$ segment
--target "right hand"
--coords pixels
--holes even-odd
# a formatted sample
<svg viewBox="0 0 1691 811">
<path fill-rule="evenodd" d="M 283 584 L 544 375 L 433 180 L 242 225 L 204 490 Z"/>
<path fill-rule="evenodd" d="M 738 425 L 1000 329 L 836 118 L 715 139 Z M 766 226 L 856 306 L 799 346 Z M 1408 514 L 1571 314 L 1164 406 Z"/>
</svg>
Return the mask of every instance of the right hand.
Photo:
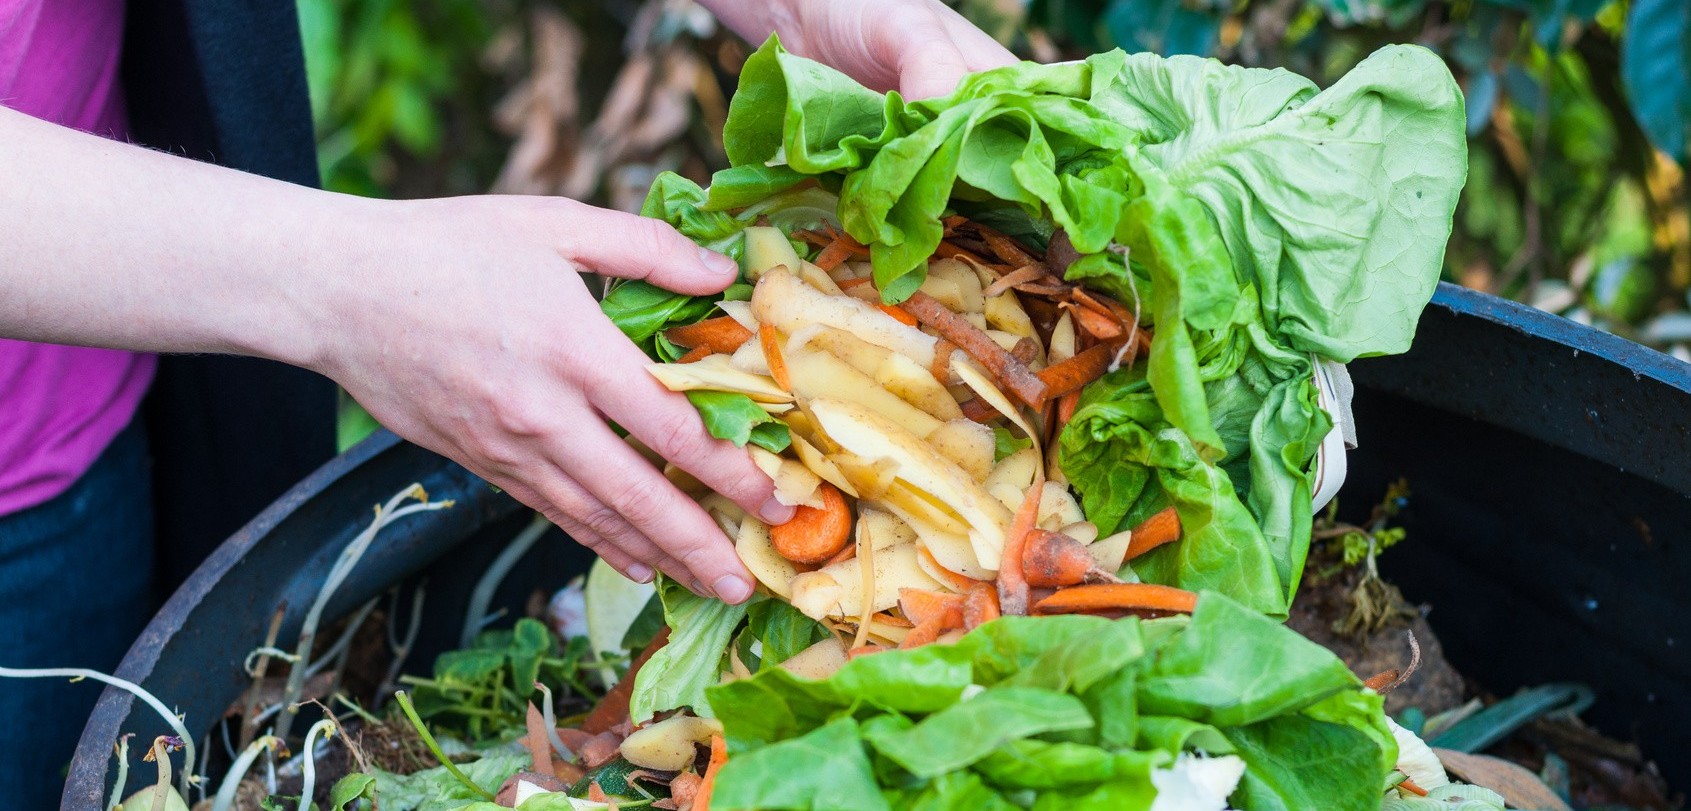
<svg viewBox="0 0 1691 811">
<path fill-rule="evenodd" d="M 644 370 L 649 359 L 603 316 L 579 273 L 644 279 L 661 287 L 695 295 L 721 291 L 737 276 L 731 259 L 703 250 L 662 222 L 559 198 L 485 196 L 410 202 L 360 201 L 374 215 L 329 295 L 321 345 L 310 365 L 339 382 L 377 419 L 406 439 L 450 457 L 541 513 L 627 576 L 644 582 L 660 569 L 699 593 L 741 603 L 754 588 L 730 541 L 702 509 L 610 429 L 608 419 L 707 485 L 772 525 L 790 519 L 794 509 L 774 501 L 772 484 L 743 449 L 709 436 L 687 398 L 664 389 Z"/>
</svg>

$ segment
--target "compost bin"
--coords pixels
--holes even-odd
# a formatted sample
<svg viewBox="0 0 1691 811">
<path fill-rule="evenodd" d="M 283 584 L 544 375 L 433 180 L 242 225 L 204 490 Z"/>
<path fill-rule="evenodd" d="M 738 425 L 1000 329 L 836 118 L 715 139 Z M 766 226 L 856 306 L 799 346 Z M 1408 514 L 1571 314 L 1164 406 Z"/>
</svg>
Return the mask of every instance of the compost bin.
<svg viewBox="0 0 1691 811">
<path fill-rule="evenodd" d="M 1691 785 L 1691 763 L 1677 753 L 1691 719 L 1691 589 L 1691 432 L 1691 366 L 1617 337 L 1493 297 L 1442 284 L 1408 354 L 1352 363 L 1361 447 L 1352 453 L 1340 511 L 1362 513 L 1397 478 L 1407 478 L 1415 494 L 1401 520 L 1411 539 L 1381 559 L 1384 572 L 1411 600 L 1434 607 L 1429 619 L 1454 664 L 1495 694 L 1549 681 L 1579 681 L 1594 687 L 1597 700 L 1585 717 L 1610 736 L 1638 741 L 1674 786 Z M 409 590 L 426 581 L 425 628 L 410 661 L 414 669 L 455 644 L 470 592 L 485 567 L 528 520 L 522 507 L 452 463 L 383 432 L 318 470 L 231 538 L 181 587 L 141 635 L 118 670 L 184 713 L 193 731 L 209 729 L 250 682 L 241 665 L 284 605 L 281 639 L 292 639 L 339 550 L 368 525 L 371 507 L 413 481 L 456 507 L 398 522 L 382 532 L 327 608 L 336 617 L 401 583 Z M 101 809 L 110 787 L 112 743 L 125 731 L 145 740 L 168 730 L 127 692 L 107 689 L 86 725 L 63 794 L 63 809 Z M 516 611 L 535 586 L 558 586 L 591 559 L 571 543 L 539 543 L 505 583 L 494 604 Z M 125 792 L 152 778 L 136 769 Z"/>
</svg>

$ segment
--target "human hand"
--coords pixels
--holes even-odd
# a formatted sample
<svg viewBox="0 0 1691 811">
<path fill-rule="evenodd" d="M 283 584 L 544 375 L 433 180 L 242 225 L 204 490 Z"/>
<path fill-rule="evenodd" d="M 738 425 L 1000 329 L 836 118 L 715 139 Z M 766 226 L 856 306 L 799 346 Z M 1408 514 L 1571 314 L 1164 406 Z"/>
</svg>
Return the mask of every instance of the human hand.
<svg viewBox="0 0 1691 811">
<path fill-rule="evenodd" d="M 740 603 L 752 593 L 752 583 L 727 538 L 705 512 L 606 425 L 608 419 L 721 494 L 772 524 L 789 520 L 794 509 L 774 501 L 772 484 L 743 450 L 709 436 L 687 398 L 663 389 L 645 370 L 647 358 L 603 316 L 578 271 L 645 280 L 682 293 L 704 294 L 723 290 L 737 275 L 733 260 L 702 249 L 660 221 L 601 209 L 560 198 L 490 196 L 407 202 L 368 201 L 369 218 L 354 267 L 342 268 L 326 305 L 325 344 L 313 366 L 339 382 L 384 425 L 417 444 L 447 455 L 538 511 L 634 580 L 649 580 L 655 566 L 701 594 Z"/>
<path fill-rule="evenodd" d="M 907 98 L 918 99 L 948 95 L 964 74 L 1014 64 L 1017 60 L 1007 49 L 938 0 L 775 0 L 763 3 L 745 0 L 703 0 L 727 26 L 755 43 L 775 32 L 787 50 L 832 66 L 874 90 L 898 90 Z"/>
</svg>

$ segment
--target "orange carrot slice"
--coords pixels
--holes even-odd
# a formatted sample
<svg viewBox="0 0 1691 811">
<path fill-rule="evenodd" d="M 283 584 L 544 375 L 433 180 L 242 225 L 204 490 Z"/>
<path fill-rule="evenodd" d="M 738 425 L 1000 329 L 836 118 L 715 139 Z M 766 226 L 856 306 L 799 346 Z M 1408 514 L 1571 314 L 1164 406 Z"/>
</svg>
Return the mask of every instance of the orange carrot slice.
<svg viewBox="0 0 1691 811">
<path fill-rule="evenodd" d="M 962 595 L 921 589 L 901 588 L 899 592 L 899 607 L 907 619 L 918 626 L 931 619 L 945 616 L 949 611 L 961 609 L 964 599 Z"/>
<path fill-rule="evenodd" d="M 1132 559 L 1162 545 L 1179 539 L 1181 535 L 1181 527 L 1176 509 L 1171 506 L 1155 514 L 1133 529 L 1126 555 L 1127 559 Z"/>
<path fill-rule="evenodd" d="M 840 552 L 850 542 L 851 512 L 843 494 L 833 485 L 823 482 L 819 490 L 823 503 L 821 508 L 797 506 L 793 519 L 770 528 L 770 540 L 776 551 L 788 560 L 796 563 L 815 564 L 824 562 Z"/>
<path fill-rule="evenodd" d="M 1023 550 L 1030 532 L 1034 527 L 1044 486 L 1043 476 L 1036 476 L 1023 501 L 1010 524 L 1001 558 L 998 582 L 999 602 L 1002 613 L 1006 615 L 1026 615 L 1028 611 L 1028 584 L 1022 568 Z"/>
<path fill-rule="evenodd" d="M 1191 613 L 1196 606 L 1197 594 L 1177 588 L 1155 584 L 1137 583 L 1084 584 L 1061 589 L 1034 605 L 1038 614 L 1095 613 L 1141 611 Z"/>
<path fill-rule="evenodd" d="M 824 271 L 830 271 L 837 267 L 845 261 L 853 256 L 853 250 L 851 246 L 842 240 L 836 239 L 827 246 L 823 250 L 812 263 Z"/>
<path fill-rule="evenodd" d="M 751 332 L 729 316 L 719 316 L 688 325 L 671 328 L 665 332 L 665 337 L 676 345 L 686 348 L 708 347 L 713 353 L 731 354 L 753 336 Z"/>
<path fill-rule="evenodd" d="M 709 811 L 711 795 L 716 777 L 728 758 L 725 740 L 722 735 L 713 735 L 710 744 L 710 756 L 705 773 L 694 798 L 692 807 L 693 811 Z"/>
<path fill-rule="evenodd" d="M 788 369 L 784 359 L 777 332 L 772 325 L 768 324 L 760 325 L 758 336 L 763 354 L 771 371 L 771 375 L 779 387 L 787 391 L 792 391 L 792 383 Z"/>
</svg>

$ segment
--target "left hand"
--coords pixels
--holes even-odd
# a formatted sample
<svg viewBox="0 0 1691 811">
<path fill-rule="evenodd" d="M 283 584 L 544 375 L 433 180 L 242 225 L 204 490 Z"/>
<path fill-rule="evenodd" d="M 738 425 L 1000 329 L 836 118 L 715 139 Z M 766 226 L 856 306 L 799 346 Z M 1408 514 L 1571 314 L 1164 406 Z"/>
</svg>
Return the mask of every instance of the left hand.
<svg viewBox="0 0 1691 811">
<path fill-rule="evenodd" d="M 965 74 L 1013 64 L 1018 60 L 1011 52 L 939 0 L 700 0 L 728 26 L 756 44 L 773 32 L 779 35 L 782 45 L 792 53 L 818 60 L 879 91 L 897 90 L 909 100 L 948 95 Z"/>
</svg>

